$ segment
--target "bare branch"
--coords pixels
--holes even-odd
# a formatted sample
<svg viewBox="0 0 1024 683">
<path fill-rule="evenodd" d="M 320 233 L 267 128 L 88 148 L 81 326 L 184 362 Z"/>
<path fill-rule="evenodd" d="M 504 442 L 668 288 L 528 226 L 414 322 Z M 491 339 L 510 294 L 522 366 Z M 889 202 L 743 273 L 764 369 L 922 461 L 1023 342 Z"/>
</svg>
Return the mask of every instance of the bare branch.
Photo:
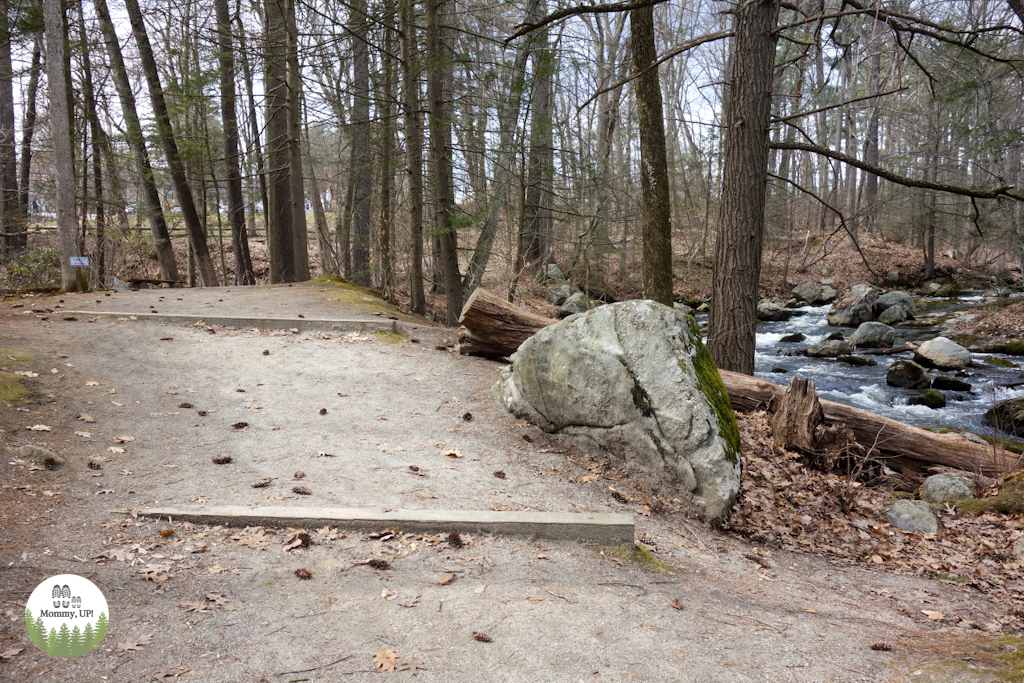
<svg viewBox="0 0 1024 683">
<path fill-rule="evenodd" d="M 517 26 L 517 31 L 505 39 L 504 46 L 519 37 L 566 18 L 577 15 L 625 12 L 663 3 L 668 0 L 641 0 L 637 2 L 623 2 L 595 5 L 587 5 L 581 4 L 575 7 L 562 9 L 554 12 L 534 23 L 524 23 Z"/>
</svg>

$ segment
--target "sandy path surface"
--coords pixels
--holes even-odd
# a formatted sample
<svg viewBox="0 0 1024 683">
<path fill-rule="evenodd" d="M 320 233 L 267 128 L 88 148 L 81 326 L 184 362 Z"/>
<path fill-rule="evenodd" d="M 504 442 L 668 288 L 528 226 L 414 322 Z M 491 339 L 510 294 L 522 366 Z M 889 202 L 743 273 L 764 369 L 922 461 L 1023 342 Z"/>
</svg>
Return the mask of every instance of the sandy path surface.
<svg viewBox="0 0 1024 683">
<path fill-rule="evenodd" d="M 64 322 L 58 314 L 24 315 L 3 305 L 0 347 L 31 352 L 25 365 L 40 376 L 25 381 L 42 402 L 0 410 L 4 432 L 0 609 L 7 611 L 0 648 L 27 648 L 0 666 L 0 680 L 65 681 L 148 681 L 163 673 L 185 681 L 346 681 L 385 676 L 426 681 L 900 681 L 937 628 L 920 610 L 985 609 L 984 601 L 959 586 L 826 562 L 813 556 L 773 552 L 704 528 L 677 511 L 646 513 L 641 494 L 579 453 L 502 412 L 490 393 L 501 365 L 436 349 L 452 332 L 404 323 L 411 339 L 363 334 L 296 334 L 105 320 Z M 402 508 L 632 512 L 657 565 L 618 551 L 575 543 L 475 536 L 456 549 L 442 536 L 310 530 L 314 545 L 285 551 L 290 532 L 238 534 L 240 530 L 134 518 L 109 511 L 156 505 L 300 505 Z M 56 660 L 34 648 L 24 631 L 20 607 L 38 582 L 58 572 L 86 575 L 104 590 L 112 612 L 110 629 L 98 650 L 74 660 Z M 258 290 L 164 290 L 64 297 L 66 309 L 186 311 L 207 306 L 221 313 L 342 317 L 373 313 L 329 299 L 329 288 L 314 284 Z M 31 471 L 15 452 L 25 442 L 57 449 L 70 463 L 57 471 Z M 403 671 L 374 672 L 373 656 L 391 650 Z M 121 647 L 149 634 L 153 641 L 133 651 Z M 359 564 L 375 558 L 390 563 L 390 570 Z M 880 640 L 894 645 L 890 653 L 869 649 Z M 52 426 L 52 432 L 26 431 L 34 423 Z M 269 487 L 251 488 L 251 482 L 273 477 Z M 214 465 L 213 456 L 231 456 L 231 464 Z M 36 300 L 37 308 L 53 307 L 57 299 Z M 313 579 L 297 579 L 298 568 L 308 569 Z"/>
</svg>

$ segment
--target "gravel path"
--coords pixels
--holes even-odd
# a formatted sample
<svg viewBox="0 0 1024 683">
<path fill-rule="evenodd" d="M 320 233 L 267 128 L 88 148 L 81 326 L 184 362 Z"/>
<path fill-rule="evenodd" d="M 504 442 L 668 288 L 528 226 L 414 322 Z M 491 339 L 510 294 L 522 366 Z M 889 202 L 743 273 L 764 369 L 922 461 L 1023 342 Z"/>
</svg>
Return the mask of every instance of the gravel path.
<svg viewBox="0 0 1024 683">
<path fill-rule="evenodd" d="M 65 322 L 56 313 L 43 320 L 2 305 L 0 347 L 32 352 L 30 388 L 44 400 L 22 411 L 0 408 L 5 467 L 0 505 L 6 538 L 0 549 L 0 597 L 11 618 L 0 634 L 0 648 L 27 647 L 0 668 L 0 680 L 67 681 L 148 681 L 162 672 L 186 681 L 348 681 L 393 676 L 406 681 L 421 662 L 417 681 L 892 681 L 929 654 L 926 643 L 948 636 L 922 614 L 980 602 L 960 586 L 828 563 L 812 556 L 777 553 L 704 528 L 676 510 L 649 513 L 641 492 L 573 450 L 503 413 L 490 394 L 501 365 L 440 350 L 451 332 L 403 321 L 409 336 L 293 334 L 104 320 Z M 656 563 L 628 553 L 574 543 L 463 536 L 460 549 L 441 536 L 310 530 L 314 545 L 285 551 L 291 532 L 269 534 L 134 518 L 109 511 L 156 505 L 224 504 L 632 512 Z M 164 290 L 64 297 L 66 309 L 190 312 L 337 317 L 374 314 L 360 303 L 333 301 L 331 287 L 316 283 L 291 287 Z M 76 660 L 55 660 L 33 648 L 25 634 L 18 611 L 34 584 L 57 572 L 87 575 L 104 590 L 112 611 L 111 628 L 99 649 Z M 14 451 L 27 441 L 57 448 L 70 461 L 66 469 L 30 472 Z M 403 671 L 374 673 L 373 656 L 391 650 Z M 153 641 L 134 652 L 117 647 L 151 633 Z M 890 653 L 869 648 L 881 640 L 894 646 Z M 48 424 L 53 432 L 27 432 L 33 424 Z M 38 299 L 35 306 L 53 308 L 57 299 Z M 306 582 L 295 577 L 301 567 L 313 574 Z M 213 464 L 214 456 L 231 456 L 230 464 Z M 372 559 L 388 562 L 377 569 L 363 563 Z"/>
</svg>

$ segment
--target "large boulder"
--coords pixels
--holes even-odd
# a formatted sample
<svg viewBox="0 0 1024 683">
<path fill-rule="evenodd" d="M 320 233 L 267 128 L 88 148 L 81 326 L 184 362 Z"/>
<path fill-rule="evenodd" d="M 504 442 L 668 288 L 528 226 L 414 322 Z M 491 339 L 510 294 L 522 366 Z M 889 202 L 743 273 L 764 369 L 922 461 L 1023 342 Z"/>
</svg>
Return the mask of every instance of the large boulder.
<svg viewBox="0 0 1024 683">
<path fill-rule="evenodd" d="M 756 316 L 759 321 L 782 321 L 787 320 L 793 316 L 793 312 L 782 303 L 768 299 L 761 299 L 757 306 Z"/>
<path fill-rule="evenodd" d="M 816 303 L 824 304 L 833 302 L 837 296 L 837 292 L 833 285 L 829 282 L 822 281 L 821 291 L 817 300 Z"/>
<path fill-rule="evenodd" d="M 568 280 L 567 280 L 557 264 L 552 263 L 547 265 L 545 272 L 545 282 L 549 284 L 556 284 L 561 285 L 568 284 Z"/>
<path fill-rule="evenodd" d="M 630 474 L 674 495 L 684 494 L 700 517 L 709 522 L 720 520 L 729 513 L 740 486 L 739 434 L 727 394 L 708 350 L 703 346 L 695 320 L 659 303 L 642 300 L 607 305 L 545 328 L 522 344 L 502 373 L 495 390 L 499 399 L 509 411 L 549 432 L 566 436 L 580 445 L 601 451 Z"/>
<path fill-rule="evenodd" d="M 834 358 L 840 356 L 851 355 L 852 349 L 850 343 L 841 339 L 826 339 L 807 348 L 805 354 L 810 357 L 829 358 Z"/>
<path fill-rule="evenodd" d="M 568 297 L 563 303 L 559 312 L 559 318 L 565 318 L 575 314 L 585 312 L 591 308 L 591 302 L 583 292 L 575 292 Z"/>
<path fill-rule="evenodd" d="M 792 293 L 794 298 L 807 303 L 812 304 L 818 301 L 821 295 L 821 287 L 811 280 L 804 280 L 798 284 L 793 288 Z"/>
<path fill-rule="evenodd" d="M 874 319 L 874 310 L 877 299 L 877 289 L 866 284 L 859 284 L 853 286 L 850 292 L 834 302 L 828 315 L 828 324 L 836 326 L 855 327 L 863 323 Z"/>
<path fill-rule="evenodd" d="M 547 287 L 545 294 L 545 297 L 548 302 L 556 306 L 561 306 L 572 294 L 572 289 L 570 285 L 552 285 Z"/>
<path fill-rule="evenodd" d="M 875 304 L 875 312 L 879 315 L 886 310 L 894 306 L 899 306 L 904 309 L 906 318 L 913 319 L 916 317 L 916 305 L 912 296 L 906 292 L 902 291 L 891 291 L 879 296 Z"/>
<path fill-rule="evenodd" d="M 887 371 L 886 382 L 889 386 L 911 389 L 922 389 L 929 388 L 931 384 L 931 378 L 926 369 L 913 361 L 900 359 L 894 362 Z"/>
<path fill-rule="evenodd" d="M 961 392 L 972 392 L 973 388 L 971 384 L 958 378 L 939 375 L 932 380 L 932 388 L 939 390 Z"/>
<path fill-rule="evenodd" d="M 947 403 L 945 396 L 940 392 L 930 388 L 926 388 L 920 390 L 916 395 L 912 396 L 908 399 L 908 405 L 921 405 L 934 410 L 940 409 L 946 407 Z"/>
<path fill-rule="evenodd" d="M 983 417 L 984 423 L 1010 433 L 1020 435 L 1024 434 L 1024 398 L 1016 398 L 999 403 L 985 413 Z"/>
<path fill-rule="evenodd" d="M 865 322 L 860 325 L 849 338 L 849 342 L 852 346 L 862 348 L 891 348 L 895 339 L 895 330 L 891 326 L 878 322 Z"/>
<path fill-rule="evenodd" d="M 942 370 L 956 370 L 963 369 L 971 359 L 971 352 L 962 346 L 945 337 L 939 336 L 922 343 L 915 353 L 914 361 L 926 367 L 936 368 Z"/>
<path fill-rule="evenodd" d="M 919 500 L 898 499 L 891 502 L 887 514 L 889 521 L 901 530 L 909 532 L 932 533 L 938 533 L 941 527 L 940 522 L 933 508 L 928 502 Z"/>
<path fill-rule="evenodd" d="M 977 486 L 972 480 L 965 476 L 951 473 L 940 473 L 929 476 L 925 479 L 921 487 L 921 498 L 926 501 L 938 503 L 951 500 L 958 500 L 975 498 L 977 491 Z"/>
</svg>

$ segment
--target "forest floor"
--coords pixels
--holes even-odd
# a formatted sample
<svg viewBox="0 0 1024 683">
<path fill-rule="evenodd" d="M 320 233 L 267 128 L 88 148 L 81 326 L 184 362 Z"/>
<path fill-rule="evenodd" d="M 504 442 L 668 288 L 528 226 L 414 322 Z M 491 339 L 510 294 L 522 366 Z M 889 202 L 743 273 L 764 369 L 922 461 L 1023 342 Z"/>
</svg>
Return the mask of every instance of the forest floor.
<svg viewBox="0 0 1024 683">
<path fill-rule="evenodd" d="M 26 298 L 0 303 L 0 366 L 18 376 L 33 396 L 16 407 L 0 407 L 0 680 L 63 681 L 344 681 L 388 678 L 430 681 L 894 681 L 1011 680 L 979 677 L 1019 642 L 1001 635 L 1017 618 L 1004 598 L 970 585 L 895 572 L 883 564 L 752 543 L 736 532 L 712 531 L 582 453 L 507 415 L 491 396 L 501 364 L 453 354 L 454 332 L 400 315 L 340 285 L 315 281 L 304 285 L 84 294 Z M 285 505 L 633 513 L 646 554 L 568 542 L 463 535 L 458 548 L 444 536 L 309 529 L 313 545 L 295 548 L 293 530 L 229 529 L 112 513 L 153 505 L 280 505 Z M 46 577 L 62 573 L 82 574 L 104 590 L 111 612 L 109 631 L 97 650 L 72 660 L 55 659 L 34 648 L 24 629 L 23 610 L 30 591 Z M 361 317 L 397 315 L 405 335 L 262 332 L 87 317 L 66 322 L 58 309 Z M 52 449 L 69 461 L 52 472 L 17 458 L 17 449 L 27 442 Z M 391 568 L 373 569 L 364 562 L 384 559 Z M 214 456 L 231 456 L 230 464 L 213 464 Z"/>
</svg>

